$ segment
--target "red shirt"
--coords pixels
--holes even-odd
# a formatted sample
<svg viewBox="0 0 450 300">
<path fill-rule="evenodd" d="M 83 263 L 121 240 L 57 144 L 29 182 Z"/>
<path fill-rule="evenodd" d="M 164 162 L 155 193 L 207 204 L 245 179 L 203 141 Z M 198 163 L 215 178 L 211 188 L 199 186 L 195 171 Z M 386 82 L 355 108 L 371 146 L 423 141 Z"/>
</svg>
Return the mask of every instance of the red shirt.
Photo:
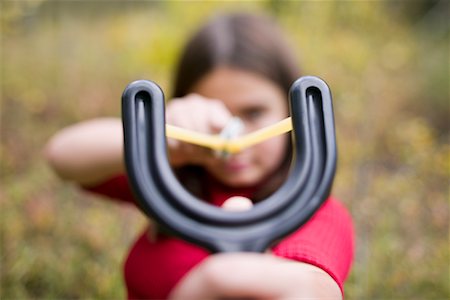
<svg viewBox="0 0 450 300">
<path fill-rule="evenodd" d="M 351 217 L 343 205 L 331 196 L 305 225 L 273 247 L 272 251 L 274 255 L 281 257 L 311 264 L 323 269 L 337 282 L 342 292 L 344 282 L 349 272 L 353 258 L 354 236 Z M 149 240 L 146 229 L 135 242 L 131 249 L 124 266 L 124 275 L 129 299 L 163 299 L 167 298 L 171 290 L 186 273 L 210 254 L 204 249 L 175 237 L 159 234 L 153 242 Z M 116 199 L 134 204 L 133 196 L 125 176 L 118 176 L 94 187 L 84 188 L 90 191 Z M 230 191 L 224 190 L 217 186 L 213 186 L 210 193 L 212 204 L 219 206 L 230 196 L 236 195 L 249 197 L 250 189 L 242 189 Z"/>
</svg>

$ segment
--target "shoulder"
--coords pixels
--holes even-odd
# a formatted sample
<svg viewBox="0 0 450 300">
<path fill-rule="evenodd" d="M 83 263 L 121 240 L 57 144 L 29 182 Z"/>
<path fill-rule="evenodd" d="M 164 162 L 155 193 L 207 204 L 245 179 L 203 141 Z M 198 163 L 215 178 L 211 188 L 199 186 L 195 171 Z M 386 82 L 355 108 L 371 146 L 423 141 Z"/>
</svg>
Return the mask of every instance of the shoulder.
<svg viewBox="0 0 450 300">
<path fill-rule="evenodd" d="M 352 219 L 348 210 L 341 202 L 331 196 L 309 221 L 305 225 L 283 240 L 273 248 L 273 253 L 278 256 L 314 265 L 320 268 L 329 274 L 339 285 L 342 289 L 345 280 L 349 272 L 353 260 L 354 250 L 354 232 Z"/>
<path fill-rule="evenodd" d="M 130 187 L 128 179 L 125 174 L 119 174 L 107 179 L 94 185 L 79 185 L 84 190 L 98 195 L 105 196 L 112 199 L 130 203 L 135 203 L 134 197 Z"/>
<path fill-rule="evenodd" d="M 325 221 L 335 224 L 338 223 L 343 225 L 352 227 L 352 218 L 350 213 L 345 205 L 341 202 L 335 198 L 331 196 L 332 197 L 328 198 L 322 206 L 307 224 L 310 223 L 321 223 Z"/>
<path fill-rule="evenodd" d="M 353 237 L 353 223 L 351 215 L 345 205 L 333 197 L 329 197 L 319 209 L 311 218 L 311 219 L 291 235 L 282 241 L 280 244 L 293 242 L 297 239 L 306 239 L 310 241 L 315 241 L 324 243 L 331 242 L 325 239 L 328 238 L 334 238 L 339 237 L 339 239 Z"/>
</svg>

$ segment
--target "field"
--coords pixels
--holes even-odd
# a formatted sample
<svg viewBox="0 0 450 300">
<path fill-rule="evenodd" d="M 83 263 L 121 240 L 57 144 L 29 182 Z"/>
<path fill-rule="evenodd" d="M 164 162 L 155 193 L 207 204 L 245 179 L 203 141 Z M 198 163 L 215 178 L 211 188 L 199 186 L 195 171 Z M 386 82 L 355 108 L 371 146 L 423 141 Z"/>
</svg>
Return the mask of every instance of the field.
<svg viewBox="0 0 450 300">
<path fill-rule="evenodd" d="M 330 85 L 333 95 L 340 159 L 332 193 L 345 203 L 354 218 L 357 238 L 356 256 L 346 288 L 346 299 L 450 299 L 449 189 L 450 167 L 449 124 L 450 103 L 449 80 L 449 6 L 447 1 L 330 1 L 254 2 L 110 1 L 34 1 L 0 1 L 0 65 L 1 117 L 0 176 L 1 299 L 120 299 L 125 297 L 121 268 L 129 246 L 145 225 L 145 218 L 140 212 L 81 192 L 75 185 L 63 182 L 54 175 L 43 160 L 42 149 L 48 139 L 60 128 L 79 121 L 100 116 L 120 116 L 120 98 L 125 85 L 136 79 L 153 79 L 170 95 L 173 68 L 182 45 L 192 31 L 207 18 L 220 11 L 243 10 L 272 14 L 278 19 L 300 61 L 303 74 L 320 76 Z"/>
</svg>

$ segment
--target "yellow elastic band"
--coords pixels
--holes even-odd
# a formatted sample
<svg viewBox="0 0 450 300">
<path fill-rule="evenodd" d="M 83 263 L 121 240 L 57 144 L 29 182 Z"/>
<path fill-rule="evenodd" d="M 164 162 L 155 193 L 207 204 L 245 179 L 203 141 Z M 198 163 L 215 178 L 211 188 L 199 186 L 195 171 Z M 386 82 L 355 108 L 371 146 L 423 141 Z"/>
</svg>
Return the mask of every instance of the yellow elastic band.
<svg viewBox="0 0 450 300">
<path fill-rule="evenodd" d="M 218 135 L 213 135 L 205 134 L 186 129 L 171 125 L 166 124 L 166 133 L 167 137 L 173 138 L 181 141 L 201 146 L 210 148 L 216 150 L 223 149 L 224 145 L 226 141 Z"/>
<path fill-rule="evenodd" d="M 282 121 L 238 138 L 230 140 L 223 139 L 218 135 L 212 135 L 204 134 L 170 125 L 166 124 L 166 135 L 171 138 L 209 148 L 214 150 L 223 151 L 230 153 L 236 153 L 246 148 L 278 135 L 288 132 L 293 129 L 292 128 L 291 116 Z"/>
</svg>

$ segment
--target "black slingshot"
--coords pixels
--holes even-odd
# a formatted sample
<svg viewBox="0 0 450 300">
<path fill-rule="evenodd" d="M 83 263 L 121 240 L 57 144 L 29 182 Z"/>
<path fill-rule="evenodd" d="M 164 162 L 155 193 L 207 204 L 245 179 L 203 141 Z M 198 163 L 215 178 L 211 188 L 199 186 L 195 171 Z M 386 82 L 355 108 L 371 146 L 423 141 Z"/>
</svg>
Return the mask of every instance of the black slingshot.
<svg viewBox="0 0 450 300">
<path fill-rule="evenodd" d="M 293 159 L 289 175 L 285 182 L 276 192 L 247 211 L 237 212 L 226 211 L 206 203 L 187 192 L 175 176 L 168 161 L 165 131 L 165 106 L 163 93 L 159 86 L 151 81 L 140 80 L 127 85 L 122 97 L 122 116 L 123 120 L 125 163 L 130 183 L 136 199 L 145 214 L 155 220 L 166 229 L 184 239 L 205 247 L 214 252 L 249 251 L 262 252 L 273 243 L 302 226 L 319 208 L 329 195 L 335 174 L 337 155 L 331 93 L 325 82 L 316 77 L 307 76 L 299 79 L 293 83 L 289 95 L 292 122 L 293 150 Z"/>
</svg>

